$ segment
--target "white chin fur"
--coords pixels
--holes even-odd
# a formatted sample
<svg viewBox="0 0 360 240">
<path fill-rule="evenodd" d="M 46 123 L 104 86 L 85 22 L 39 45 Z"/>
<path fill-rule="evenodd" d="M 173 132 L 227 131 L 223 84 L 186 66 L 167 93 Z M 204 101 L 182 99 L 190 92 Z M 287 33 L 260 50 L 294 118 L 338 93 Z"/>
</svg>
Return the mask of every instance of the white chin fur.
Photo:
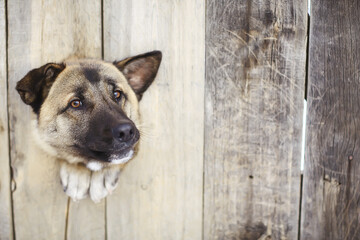
<svg viewBox="0 0 360 240">
<path fill-rule="evenodd" d="M 130 150 L 124 157 L 120 158 L 119 159 L 117 155 L 111 155 L 109 160 L 111 165 L 124 164 L 128 162 L 133 156 L 134 152 L 133 150 Z M 91 161 L 87 163 L 86 167 L 92 171 L 97 171 L 101 170 L 104 166 L 101 162 L 95 161 Z"/>
<path fill-rule="evenodd" d="M 86 166 L 88 166 L 86 167 L 92 171 L 98 171 L 102 169 L 103 167 L 103 165 L 99 162 L 95 161 L 92 161 L 88 162 Z"/>
<path fill-rule="evenodd" d="M 119 164 L 124 164 L 129 161 L 132 157 L 134 153 L 134 152 L 135 151 L 131 150 L 122 158 L 118 158 L 118 156 L 114 155 L 110 156 L 110 164 L 114 165 Z"/>
</svg>

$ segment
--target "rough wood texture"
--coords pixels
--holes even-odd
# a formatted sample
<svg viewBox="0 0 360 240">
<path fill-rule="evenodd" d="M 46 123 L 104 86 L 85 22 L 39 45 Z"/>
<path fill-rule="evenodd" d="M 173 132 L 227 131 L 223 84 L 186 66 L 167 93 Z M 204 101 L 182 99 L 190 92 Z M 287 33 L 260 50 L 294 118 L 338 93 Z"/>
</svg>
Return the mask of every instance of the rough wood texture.
<svg viewBox="0 0 360 240">
<path fill-rule="evenodd" d="M 5 0 L 0 0 L 0 239 L 3 240 L 13 239 L 12 220 L 12 215 L 11 208 L 12 210 L 10 183 L 11 179 L 10 170 L 9 149 L 8 134 L 8 126 L 7 103 L 7 84 L 6 61 L 6 30 L 5 7 Z"/>
<path fill-rule="evenodd" d="M 59 184 L 58 167 L 57 163 L 40 151 L 31 139 L 31 129 L 30 120 L 33 116 L 29 107 L 22 102 L 15 90 L 15 85 L 29 70 L 51 61 L 61 61 L 71 55 L 94 57 L 101 57 L 101 2 L 89 2 L 85 0 L 77 1 L 42 1 L 38 0 L 26 1 L 19 1 L 8 1 L 9 33 L 8 51 L 9 55 L 9 102 L 11 138 L 11 158 L 16 189 L 13 194 L 14 208 L 15 231 L 17 239 L 64 239 L 65 235 L 67 208 L 67 198 Z M 105 229 L 104 212 L 105 204 L 95 215 L 93 209 L 91 215 L 83 214 L 87 211 L 76 211 L 86 216 L 80 217 L 69 213 L 69 223 L 73 217 L 79 221 L 97 221 Z M 93 226 L 77 222 L 81 227 L 68 234 L 68 239 L 75 239 L 77 235 L 76 230 L 81 231 L 81 234 L 92 234 L 89 228 Z M 84 203 L 81 207 L 88 208 L 93 207 Z M 87 235 L 86 240 L 92 237 Z M 104 230 L 101 238 L 104 238 Z"/>
<path fill-rule="evenodd" d="M 306 145 L 306 157 L 304 173 L 304 186 L 303 211 L 301 233 L 301 239 L 360 239 L 360 205 L 359 201 L 360 193 L 360 178 L 359 171 L 360 150 L 359 145 L 360 111 L 359 98 L 360 58 L 360 20 L 359 16 L 360 4 L 357 0 L 329 1 L 317 1 L 313 0 L 311 8 L 311 15 L 309 69 L 308 98 L 308 115 Z"/>
<path fill-rule="evenodd" d="M 107 213 L 108 239 L 201 239 L 202 231 L 202 218 L 203 136 L 204 123 L 203 119 L 204 100 L 204 42 L 205 0 L 164 1 L 150 0 L 126 1 L 104 0 L 104 35 L 105 59 L 112 60 L 157 49 L 163 51 L 163 58 L 157 78 L 153 84 L 145 94 L 140 104 L 143 122 L 143 139 L 138 156 L 124 170 L 119 179 L 119 185 L 114 195 L 107 198 Z"/>
<path fill-rule="evenodd" d="M 279 1 L 271 0 L 262 1 L 208 0 L 207 4 L 206 25 L 206 74 L 205 97 L 205 155 L 204 222 L 204 239 L 297 239 L 298 230 L 301 137 L 305 74 L 307 17 L 307 1 L 283 0 Z"/>
</svg>

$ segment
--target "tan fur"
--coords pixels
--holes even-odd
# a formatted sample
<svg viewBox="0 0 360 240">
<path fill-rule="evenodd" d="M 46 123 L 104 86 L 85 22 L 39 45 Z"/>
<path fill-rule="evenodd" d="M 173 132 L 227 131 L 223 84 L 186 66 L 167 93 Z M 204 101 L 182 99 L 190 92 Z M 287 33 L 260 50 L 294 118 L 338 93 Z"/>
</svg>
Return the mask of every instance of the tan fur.
<svg viewBox="0 0 360 240">
<path fill-rule="evenodd" d="M 88 147 L 85 135 L 94 131 L 94 122 L 105 125 L 107 120 L 102 118 L 103 111 L 110 113 L 114 122 L 125 113 L 127 121 L 131 121 L 140 131 L 140 121 L 138 100 L 154 79 L 161 60 L 161 52 L 152 52 L 147 54 L 132 57 L 113 64 L 95 59 L 69 60 L 61 65 L 51 63 L 30 72 L 18 83 L 17 88 L 24 102 L 32 106 L 37 116 L 33 123 L 34 137 L 39 146 L 47 153 L 56 159 L 60 159 L 60 177 L 64 192 L 76 201 L 89 196 L 94 202 L 98 202 L 103 198 L 112 193 L 116 187 L 120 171 L 132 157 L 138 142 L 134 143 L 128 153 L 118 153 L 113 144 L 109 151 L 116 151 L 108 154 L 121 154 L 119 155 L 110 155 L 107 161 L 97 159 L 97 155 L 83 153 Z M 80 111 L 71 107 L 71 101 L 79 95 L 79 90 L 87 105 L 86 111 Z M 120 90 L 127 96 L 117 103 L 113 98 L 114 89 Z M 37 107 L 39 95 L 43 99 L 39 110 Z M 112 156 L 119 156 L 114 161 Z M 42 88 L 38 89 L 39 84 L 42 84 Z M 90 144 L 103 144 L 95 142 Z M 98 135 L 93 133 L 97 139 Z M 104 143 L 109 144 L 104 139 Z"/>
<path fill-rule="evenodd" d="M 66 62 L 66 68 L 58 77 L 51 89 L 48 97 L 41 108 L 39 119 L 35 132 L 36 138 L 43 150 L 57 158 L 66 159 L 61 162 L 60 173 L 61 180 L 65 193 L 71 197 L 75 202 L 89 196 L 94 202 L 98 202 L 112 192 L 117 185 L 117 180 L 120 170 L 123 166 L 119 165 L 111 166 L 106 166 L 106 163 L 102 163 L 106 168 L 96 172 L 92 172 L 84 166 L 77 163 L 86 163 L 92 160 L 87 159 L 74 155 L 69 152 L 64 152 L 62 148 L 51 146 L 49 142 L 56 146 L 65 145 L 72 139 L 68 139 L 69 133 L 66 127 L 71 124 L 67 118 L 57 117 L 58 105 L 67 105 L 72 96 L 72 89 L 82 83 L 67 81 L 70 78 L 80 79 L 84 77 L 81 68 L 85 66 L 92 66 L 99 70 L 99 76 L 105 76 L 112 77 L 112 79 L 117 79 L 123 91 L 127 93 L 128 101 L 124 108 L 127 115 L 136 125 L 139 125 L 139 119 L 138 102 L 135 95 L 124 76 L 112 64 L 100 62 L 96 60 L 83 60 L 77 61 Z M 55 124 L 58 129 L 63 129 L 63 133 L 59 136 L 53 137 L 51 132 Z M 59 99 L 67 99 L 60 103 Z M 78 127 L 88 128 L 87 125 Z M 114 187 L 110 184 L 115 181 Z M 85 119 L 81 121 L 86 123 Z"/>
<path fill-rule="evenodd" d="M 73 140 L 68 137 L 72 135 L 69 132 L 68 127 L 74 124 L 72 120 L 67 117 L 61 116 L 57 116 L 57 112 L 60 107 L 66 106 L 73 96 L 73 89 L 80 86 L 84 86 L 84 81 L 81 81 L 80 79 L 84 78 L 82 71 L 82 67 L 95 67 L 98 71 L 99 75 L 104 77 L 110 77 L 117 80 L 120 87 L 123 91 L 127 93 L 128 100 L 123 109 L 124 109 L 127 116 L 137 125 L 139 125 L 139 119 L 138 102 L 135 94 L 132 90 L 124 76 L 120 72 L 114 65 L 95 60 L 86 59 L 78 61 L 66 62 L 66 68 L 58 77 L 51 89 L 48 97 L 41 108 L 37 130 L 37 132 L 43 140 L 44 144 L 43 146 L 44 150 L 50 149 L 54 150 L 48 153 L 50 154 L 56 152 L 56 156 L 60 158 L 65 159 L 70 163 L 85 163 L 92 160 L 82 158 L 79 156 L 71 154 L 61 147 Z M 88 128 L 86 119 L 77 119 L 77 123 L 82 123 L 77 127 L 86 129 Z M 61 133 L 54 137 L 53 130 L 56 126 Z M 69 81 L 69 79 L 79 79 L 78 81 Z M 87 87 L 92 87 L 90 83 L 86 83 Z M 59 99 L 64 99 L 64 101 L 60 103 Z M 89 97 L 93 98 L 97 96 L 90 95 Z M 99 91 L 96 89 L 91 89 L 95 92 Z"/>
</svg>

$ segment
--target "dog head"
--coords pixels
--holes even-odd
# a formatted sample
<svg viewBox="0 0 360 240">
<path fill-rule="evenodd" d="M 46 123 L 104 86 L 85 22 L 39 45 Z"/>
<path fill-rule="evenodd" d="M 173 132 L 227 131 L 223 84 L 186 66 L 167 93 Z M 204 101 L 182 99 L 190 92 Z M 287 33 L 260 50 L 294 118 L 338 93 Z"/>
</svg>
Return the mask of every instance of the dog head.
<svg viewBox="0 0 360 240">
<path fill-rule="evenodd" d="M 130 160 L 134 153 L 134 149 L 140 138 L 138 104 L 143 94 L 153 81 L 157 73 L 162 57 L 161 52 L 155 51 L 111 63 L 90 59 L 66 61 L 60 64 L 50 63 L 31 71 L 17 83 L 16 89 L 25 103 L 31 106 L 37 117 L 35 133 L 42 147 L 49 153 L 55 156 L 66 160 L 71 163 L 82 163 L 92 170 L 99 170 L 111 164 L 123 164 Z"/>
</svg>

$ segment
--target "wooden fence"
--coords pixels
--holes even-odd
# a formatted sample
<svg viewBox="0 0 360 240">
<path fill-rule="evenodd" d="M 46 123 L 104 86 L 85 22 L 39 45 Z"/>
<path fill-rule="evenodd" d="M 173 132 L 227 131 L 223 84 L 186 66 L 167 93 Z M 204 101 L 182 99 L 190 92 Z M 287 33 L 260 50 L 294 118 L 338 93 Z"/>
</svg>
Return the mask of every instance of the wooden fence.
<svg viewBox="0 0 360 240">
<path fill-rule="evenodd" d="M 0 239 L 22 240 L 35 239 L 142 239 L 315 239 L 360 239 L 360 168 L 359 164 L 360 114 L 360 3 L 356 0 L 312 0 L 310 22 L 306 0 L 165 0 L 39 1 L 0 0 Z M 100 58 L 110 61 L 156 49 L 163 51 L 163 61 L 157 78 L 141 102 L 142 115 L 148 136 L 142 141 L 140 154 L 122 173 L 116 192 L 98 204 L 85 200 L 74 202 L 67 198 L 60 187 L 57 163 L 36 154 L 30 135 L 31 108 L 22 103 L 14 86 L 29 70 L 51 61 L 61 61 L 71 55 Z M 305 167 L 303 177 L 300 170 L 301 138 L 305 86 L 307 86 L 308 112 Z"/>
</svg>

